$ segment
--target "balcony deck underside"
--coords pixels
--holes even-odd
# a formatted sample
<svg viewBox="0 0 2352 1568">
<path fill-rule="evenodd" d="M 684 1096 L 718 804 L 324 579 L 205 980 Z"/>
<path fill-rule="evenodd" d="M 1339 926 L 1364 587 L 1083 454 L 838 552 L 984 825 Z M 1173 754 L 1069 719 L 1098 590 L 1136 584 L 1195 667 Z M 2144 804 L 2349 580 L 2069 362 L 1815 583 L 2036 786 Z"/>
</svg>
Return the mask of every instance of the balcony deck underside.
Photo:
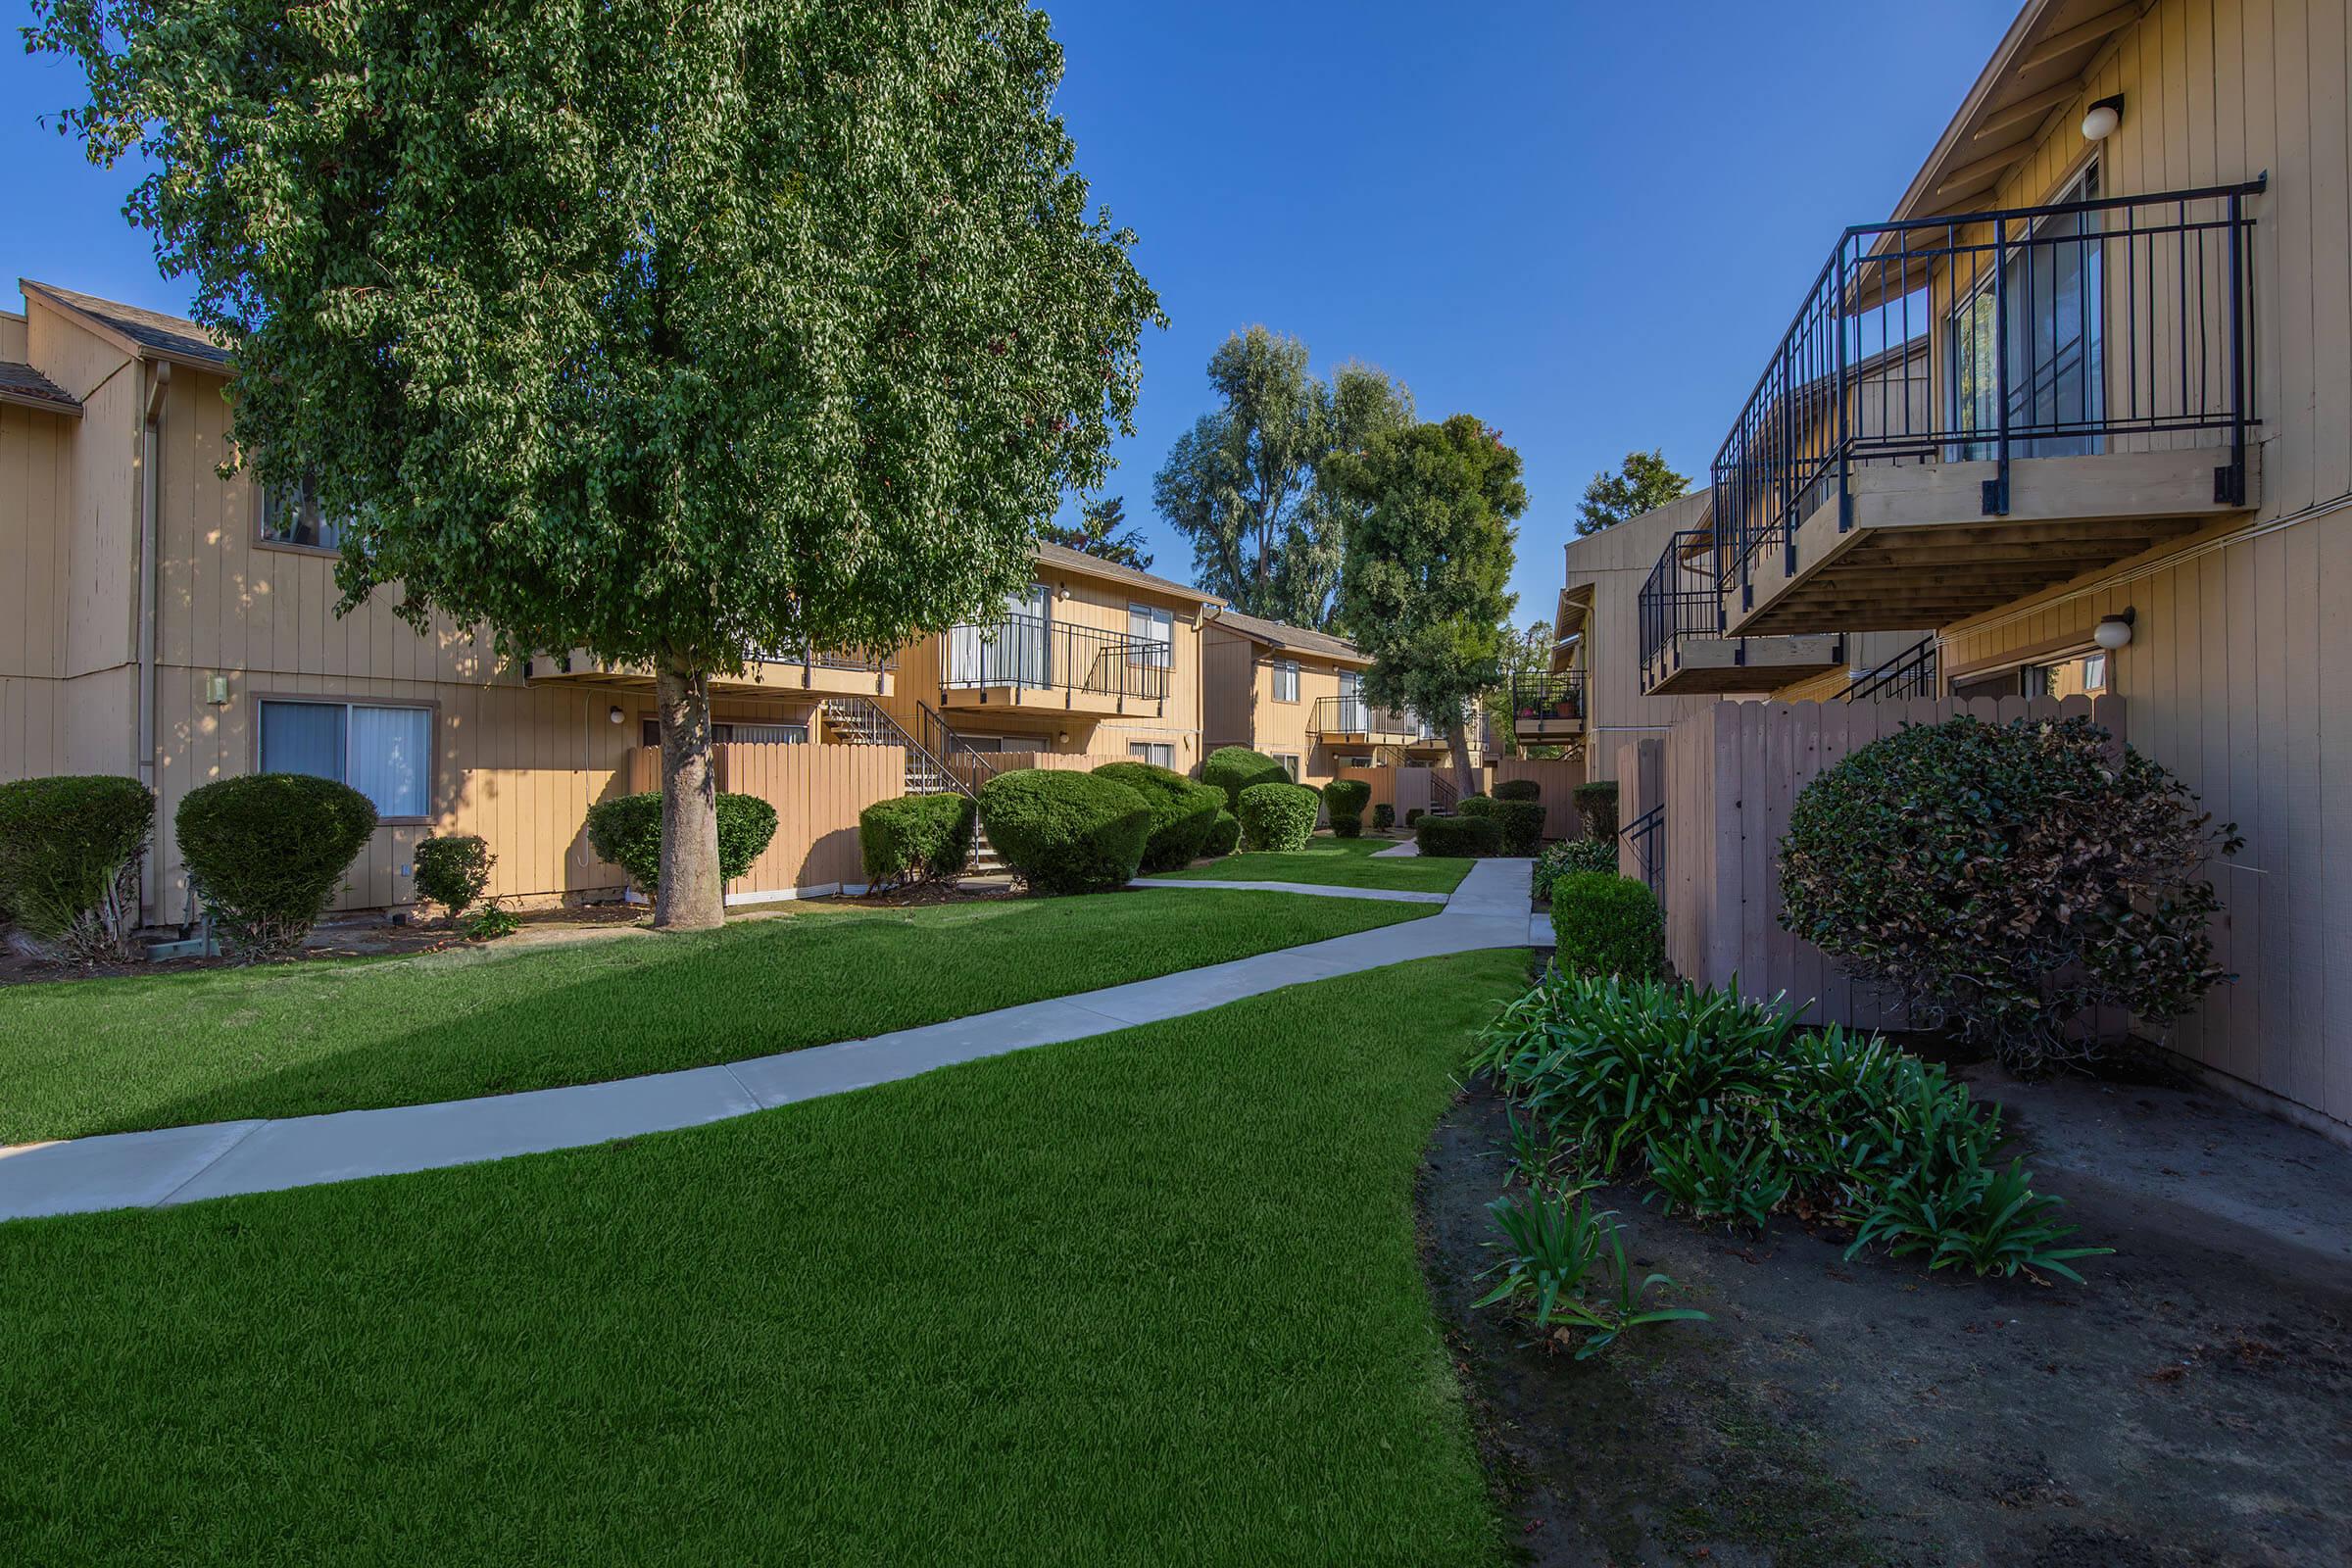
<svg viewBox="0 0 2352 1568">
<path fill-rule="evenodd" d="M 1585 733 L 1585 721 L 1582 715 L 1517 715 L 1513 721 L 1514 730 L 1522 740 L 1544 741 L 1578 738 Z"/>
<path fill-rule="evenodd" d="M 780 697 L 851 695 L 890 696 L 895 678 L 892 672 L 772 662 L 750 664 L 742 674 L 714 674 L 709 678 L 712 691 L 741 696 L 762 695 Z M 606 689 L 651 692 L 655 684 L 650 668 L 634 665 L 608 665 L 575 650 L 568 660 L 542 656 L 531 660 L 525 681 L 531 685 L 580 684 Z"/>
<path fill-rule="evenodd" d="M 1106 716 L 1127 715 L 1157 716 L 1163 710 L 1163 699 L 1072 688 L 1042 686 L 990 685 L 986 686 L 949 686 L 942 691 L 943 708 L 965 712 L 984 710 L 1019 714 Z"/>
<path fill-rule="evenodd" d="M 2162 452 L 2017 459 L 2012 462 L 2008 512 L 1988 516 L 1983 510 L 1983 486 L 1998 474 L 1996 463 L 1976 461 L 1855 469 L 1850 480 L 1851 527 L 1839 533 L 1835 490 L 1806 515 L 1796 531 L 1796 571 L 1788 575 L 1781 547 L 1766 545 L 1752 564 L 1753 608 L 1743 608 L 1736 584 L 1727 595 L 1728 629 L 1745 635 L 1943 627 L 2129 558 L 2258 505 L 2258 460 L 2249 447 L 2245 505 L 2215 502 L 2215 469 L 2229 461 L 2229 448 L 2208 446 Z"/>
<path fill-rule="evenodd" d="M 1647 695 L 1713 695 L 1765 692 L 1829 673 L 1844 665 L 1838 637 L 1831 632 L 1805 635 L 1734 638 L 1685 636 L 1676 640 L 1670 667 L 1647 689 Z"/>
<path fill-rule="evenodd" d="M 1379 730 L 1315 728 L 1310 731 L 1315 740 L 1329 746 L 1340 747 L 1347 746 L 1361 747 L 1405 746 L 1414 738 L 1401 732 L 1392 732 Z"/>
</svg>

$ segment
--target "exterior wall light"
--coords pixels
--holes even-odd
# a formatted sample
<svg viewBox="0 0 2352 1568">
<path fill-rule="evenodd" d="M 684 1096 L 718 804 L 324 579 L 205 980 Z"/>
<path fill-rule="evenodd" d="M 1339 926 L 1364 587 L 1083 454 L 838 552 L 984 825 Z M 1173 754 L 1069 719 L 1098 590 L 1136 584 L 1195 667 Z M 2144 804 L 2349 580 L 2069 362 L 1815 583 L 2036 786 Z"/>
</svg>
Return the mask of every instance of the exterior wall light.
<svg viewBox="0 0 2352 1568">
<path fill-rule="evenodd" d="M 2122 612 L 2102 617 L 2094 630 L 2093 639 L 2098 648 L 2112 653 L 2123 649 L 2132 642 L 2135 610 L 2129 608 Z"/>
<path fill-rule="evenodd" d="M 609 708 L 608 716 L 611 723 L 617 725 L 624 723 L 626 716 L 621 707 L 614 705 Z"/>
<path fill-rule="evenodd" d="M 2118 94 L 2094 101 L 2088 107 L 2081 125 L 2082 133 L 2086 141 L 2099 142 L 2112 135 L 2120 125 L 2125 96 Z"/>
</svg>

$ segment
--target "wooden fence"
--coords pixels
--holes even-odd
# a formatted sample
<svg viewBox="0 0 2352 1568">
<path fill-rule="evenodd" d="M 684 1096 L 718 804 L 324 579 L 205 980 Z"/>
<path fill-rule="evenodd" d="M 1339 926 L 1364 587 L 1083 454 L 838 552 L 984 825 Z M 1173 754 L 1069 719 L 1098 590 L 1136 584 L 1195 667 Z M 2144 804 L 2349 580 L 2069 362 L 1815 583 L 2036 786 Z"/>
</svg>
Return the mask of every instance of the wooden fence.
<svg viewBox="0 0 2352 1568">
<path fill-rule="evenodd" d="M 776 808 L 779 822 L 773 840 L 745 876 L 727 885 L 729 902 L 752 903 L 796 896 L 813 896 L 862 887 L 864 878 L 857 825 L 863 807 L 905 794 L 906 751 L 898 746 L 810 744 L 722 744 L 714 747 L 716 777 L 721 791 L 757 795 Z M 638 748 L 631 759 L 631 788 L 641 791 L 660 788 L 659 748 Z"/>
<path fill-rule="evenodd" d="M 1496 791 L 1507 780 L 1524 778 L 1536 781 L 1541 789 L 1540 800 L 1545 808 L 1544 839 L 1557 839 L 1581 836 L 1582 824 L 1574 803 L 1573 790 L 1586 780 L 1586 766 L 1582 758 L 1562 760 L 1501 758 L 1494 763 L 1488 789 Z"/>
<path fill-rule="evenodd" d="M 1664 803 L 1664 884 L 1669 958 L 1683 977 L 1718 987 L 1737 983 L 1749 996 L 1787 995 L 1806 1022 L 1904 1028 L 1901 1010 L 1849 979 L 1816 948 L 1781 927 L 1777 851 L 1795 797 L 1813 778 L 1854 750 L 1908 723 L 1932 723 L 1966 711 L 1987 721 L 2088 714 L 2122 741 L 2126 730 L 2121 698 L 2075 699 L 1922 700 L 1882 703 L 1719 703 L 1676 721 L 1663 744 L 1662 766 L 1637 765 L 1621 776 L 1621 826 L 1632 827 L 1651 807 Z M 1634 872 L 1629 853 L 1620 865 Z"/>
<path fill-rule="evenodd" d="M 1427 811 L 1432 806 L 1431 767 L 1419 765 L 1367 765 L 1346 764 L 1336 768 L 1335 779 L 1359 780 L 1370 786 L 1372 792 L 1366 808 L 1365 820 L 1368 826 L 1375 816 L 1372 808 L 1385 804 L 1393 808 L 1396 824 L 1401 827 L 1409 811 Z"/>
</svg>

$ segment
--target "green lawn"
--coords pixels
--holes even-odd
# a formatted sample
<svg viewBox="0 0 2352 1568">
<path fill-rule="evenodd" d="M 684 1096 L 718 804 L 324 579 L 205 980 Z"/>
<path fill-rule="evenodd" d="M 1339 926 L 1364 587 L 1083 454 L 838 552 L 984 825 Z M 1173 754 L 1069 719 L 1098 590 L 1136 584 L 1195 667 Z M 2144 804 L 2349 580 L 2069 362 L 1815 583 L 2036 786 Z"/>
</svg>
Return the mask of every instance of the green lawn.
<svg viewBox="0 0 2352 1568">
<path fill-rule="evenodd" d="M 1164 875 L 1184 879 L 1281 881 L 1410 891 L 1451 893 L 1474 862 L 1467 858 L 1373 858 L 1374 852 L 1395 847 L 1396 841 L 1370 837 L 1349 840 L 1318 835 L 1299 853 L 1244 853 Z"/>
<path fill-rule="evenodd" d="M 0 1535 L 20 1563 L 709 1564 L 1499 1564 L 1505 1552 L 1417 1262 L 1411 1196 L 1416 1167 L 1475 1026 L 1525 986 L 1525 953 L 1490 952 L 1401 965 L 689 1131 L 493 1164 L 190 1206 L 0 1225 Z"/>
<path fill-rule="evenodd" d="M 1250 892 L 1134 893 L 882 909 L 817 906 L 699 935 L 622 935 L 554 947 L 474 949 L 414 957 L 56 983 L 0 990 L 0 1144 L 221 1120 L 400 1104 L 601 1080 L 732 1060 L 903 1028 L 1205 965 L 1424 915 L 1428 907 Z"/>
</svg>

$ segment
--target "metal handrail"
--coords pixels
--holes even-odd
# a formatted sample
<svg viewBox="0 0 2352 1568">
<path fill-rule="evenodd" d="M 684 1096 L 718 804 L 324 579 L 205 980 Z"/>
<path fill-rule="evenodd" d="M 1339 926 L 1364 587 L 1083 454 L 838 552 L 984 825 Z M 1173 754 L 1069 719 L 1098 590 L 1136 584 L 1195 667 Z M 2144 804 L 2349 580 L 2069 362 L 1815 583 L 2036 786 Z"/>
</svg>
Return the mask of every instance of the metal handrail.
<svg viewBox="0 0 2352 1568">
<path fill-rule="evenodd" d="M 1512 673 L 1504 685 L 1509 710 L 1515 720 L 1556 718 L 1582 720 L 1585 716 L 1586 673 L 1583 668 L 1551 673 Z"/>
<path fill-rule="evenodd" d="M 824 650 L 791 649 L 787 650 L 754 650 L 746 662 L 799 665 L 805 669 L 817 668 L 871 673 L 889 672 L 895 669 L 895 655 L 873 656 L 850 650 Z"/>
<path fill-rule="evenodd" d="M 957 624 L 943 635 L 943 687 L 958 689 L 1001 687 L 1054 689 L 1149 699 L 1165 699 L 1174 655 L 1170 643 L 1027 614 L 1008 614 L 994 622 Z"/>
<path fill-rule="evenodd" d="M 999 772 L 997 764 L 960 735 L 931 707 L 917 699 L 919 737 L 921 749 L 933 759 L 961 793 L 976 797 L 978 789 Z"/>
<path fill-rule="evenodd" d="M 1662 802 L 1647 810 L 1621 831 L 1620 835 L 1634 851 L 1641 872 L 1641 879 L 1663 904 L 1667 842 L 1664 835 L 1664 806 Z"/>
<path fill-rule="evenodd" d="M 2014 459 L 2089 453 L 2118 441 L 2154 450 L 2189 432 L 2226 433 L 2230 456 L 2215 474 L 2216 500 L 2243 503 L 2247 429 L 2258 421 L 2253 399 L 2251 218 L 2245 207 L 2267 180 L 1855 225 L 1843 230 L 1711 465 L 1718 588 L 1752 606 L 1754 576 L 1775 545 L 1793 576 L 1796 525 L 1817 507 L 1835 504 L 1840 532 L 1850 525 L 1851 471 L 1858 466 L 1984 460 L 1995 466 L 1981 495 L 1984 514 L 2005 514 Z"/>
<path fill-rule="evenodd" d="M 1853 678 L 1839 696 L 1843 702 L 1902 700 L 1936 694 L 1938 665 L 1938 638 L 1932 633 L 1887 662 Z"/>
<path fill-rule="evenodd" d="M 1310 712 L 1309 733 L 1328 736 L 1364 736 L 1369 744 L 1414 738 L 1416 731 L 1413 721 L 1394 710 L 1380 709 L 1361 697 L 1327 696 L 1315 699 Z"/>
</svg>

